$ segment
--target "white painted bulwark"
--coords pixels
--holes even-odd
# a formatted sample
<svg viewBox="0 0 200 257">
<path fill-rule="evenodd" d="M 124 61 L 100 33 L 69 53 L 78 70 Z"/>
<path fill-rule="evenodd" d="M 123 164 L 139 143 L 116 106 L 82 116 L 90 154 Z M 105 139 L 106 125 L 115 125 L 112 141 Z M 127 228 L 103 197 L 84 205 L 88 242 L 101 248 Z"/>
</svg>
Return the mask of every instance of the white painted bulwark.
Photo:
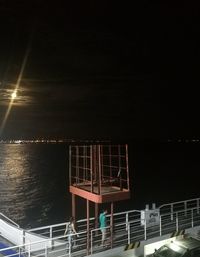
<svg viewBox="0 0 200 257">
<path fill-rule="evenodd" d="M 0 220 L 0 230 L 1 236 L 5 238 L 15 245 L 19 245 L 23 244 L 23 229 L 17 227 L 11 224 L 9 224 L 1 219 Z"/>
</svg>

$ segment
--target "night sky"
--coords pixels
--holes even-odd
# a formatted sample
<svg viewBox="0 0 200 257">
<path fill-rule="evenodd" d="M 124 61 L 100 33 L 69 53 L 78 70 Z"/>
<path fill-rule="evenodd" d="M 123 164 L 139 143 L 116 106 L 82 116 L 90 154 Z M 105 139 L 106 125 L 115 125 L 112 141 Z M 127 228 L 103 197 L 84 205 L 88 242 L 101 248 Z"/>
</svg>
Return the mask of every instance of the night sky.
<svg viewBox="0 0 200 257">
<path fill-rule="evenodd" d="M 0 110 L 1 138 L 6 139 L 67 138 L 123 139 L 162 140 L 185 138 L 199 138 L 199 96 L 197 92 L 199 85 L 199 61 L 200 49 L 199 38 L 198 5 L 187 1 L 182 1 L 176 5 L 167 1 L 157 4 L 153 4 L 149 1 L 136 1 L 129 5 L 125 2 L 107 1 L 51 1 L 22 1 L 0 0 Z M 17 84 L 17 96 L 11 101 L 11 94 L 16 88 Z"/>
</svg>

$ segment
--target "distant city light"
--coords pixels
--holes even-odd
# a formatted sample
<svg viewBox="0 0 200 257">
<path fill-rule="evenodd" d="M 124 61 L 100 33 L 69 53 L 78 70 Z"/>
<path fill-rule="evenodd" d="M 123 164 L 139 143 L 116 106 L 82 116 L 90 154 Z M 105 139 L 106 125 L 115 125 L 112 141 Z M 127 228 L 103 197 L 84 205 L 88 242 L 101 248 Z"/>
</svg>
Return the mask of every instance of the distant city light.
<svg viewBox="0 0 200 257">
<path fill-rule="evenodd" d="M 192 139 L 168 139 L 167 142 L 171 142 L 186 143 L 197 143 L 198 142 L 199 144 L 200 140 L 200 139 L 194 139 L 196 138 Z"/>
</svg>

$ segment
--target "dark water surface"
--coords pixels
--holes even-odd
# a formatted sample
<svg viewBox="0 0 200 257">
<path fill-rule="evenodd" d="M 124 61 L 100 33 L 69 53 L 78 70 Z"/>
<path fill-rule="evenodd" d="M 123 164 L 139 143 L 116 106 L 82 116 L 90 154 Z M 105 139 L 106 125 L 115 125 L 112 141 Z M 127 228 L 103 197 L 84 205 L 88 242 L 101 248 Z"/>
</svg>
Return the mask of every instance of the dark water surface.
<svg viewBox="0 0 200 257">
<path fill-rule="evenodd" d="M 55 223 L 63 222 L 70 216 L 71 210 L 71 197 L 68 188 L 68 144 L 0 144 L 0 211 L 12 219 L 25 228 L 45 225 Z M 146 204 L 150 204 L 154 202 L 158 205 L 167 202 L 176 201 L 199 197 L 199 184 L 200 160 L 200 147 L 198 143 L 149 143 L 139 142 L 135 143 L 131 142 L 129 145 L 129 163 L 131 187 L 131 199 L 126 201 L 115 203 L 115 211 L 122 211 L 130 209 L 143 209 Z M 77 211 L 78 218 L 86 218 L 85 204 L 85 200 L 78 200 Z M 93 211 L 93 204 L 91 207 L 91 214 Z"/>
</svg>

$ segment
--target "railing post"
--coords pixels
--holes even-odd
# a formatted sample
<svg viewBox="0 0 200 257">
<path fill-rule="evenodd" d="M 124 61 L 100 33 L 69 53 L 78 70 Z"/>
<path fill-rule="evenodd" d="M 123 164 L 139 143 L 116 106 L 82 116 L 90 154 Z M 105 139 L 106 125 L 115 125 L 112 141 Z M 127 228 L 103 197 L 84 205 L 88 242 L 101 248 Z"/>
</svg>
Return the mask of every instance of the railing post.
<svg viewBox="0 0 200 257">
<path fill-rule="evenodd" d="M 176 230 L 177 232 L 179 227 L 178 220 L 178 212 L 176 212 Z"/>
<path fill-rule="evenodd" d="M 187 202 L 185 200 L 184 203 L 185 216 L 187 216 Z"/>
<path fill-rule="evenodd" d="M 193 215 L 193 208 L 191 211 L 191 216 L 192 220 L 191 223 L 192 229 L 194 226 L 194 221 L 193 217 L 194 213 Z"/>
<path fill-rule="evenodd" d="M 22 235 L 23 236 L 22 240 L 23 246 L 26 242 L 26 237 L 25 230 L 23 230 Z"/>
<path fill-rule="evenodd" d="M 160 237 L 162 234 L 162 228 L 161 215 L 160 216 L 159 222 L 160 230 Z"/>
<path fill-rule="evenodd" d="M 147 235 L 146 226 L 147 228 L 146 223 L 146 219 L 143 221 L 145 221 L 144 224 L 144 240 L 148 239 L 147 238 Z"/>
<path fill-rule="evenodd" d="M 128 224 L 129 220 L 128 217 L 128 213 L 126 213 L 126 230 L 128 230 Z"/>
<path fill-rule="evenodd" d="M 68 237 L 68 244 L 69 252 L 69 256 L 71 256 L 71 250 L 72 246 L 71 241 L 71 233 Z"/>
<path fill-rule="evenodd" d="M 199 215 L 199 197 L 197 200 L 197 212 Z"/>
<path fill-rule="evenodd" d="M 71 241 L 72 237 L 71 239 L 71 233 L 68 238 L 69 246 L 69 256 L 71 256 L 72 242 Z"/>
<path fill-rule="evenodd" d="M 31 244 L 29 242 L 28 249 L 28 257 L 31 257 Z"/>
<path fill-rule="evenodd" d="M 173 219 L 173 204 L 171 204 L 171 222 Z"/>
<path fill-rule="evenodd" d="M 130 244 L 130 223 L 128 223 L 128 244 Z M 126 225 L 127 227 L 127 222 Z"/>
<path fill-rule="evenodd" d="M 110 236 L 111 242 L 110 243 L 112 249 L 113 247 L 113 222 L 114 224 L 113 219 L 113 211 L 114 207 L 113 206 L 113 202 L 111 202 L 111 209 L 110 224 Z"/>
<path fill-rule="evenodd" d="M 45 243 L 45 257 L 49 256 L 48 255 L 47 247 L 47 243 Z"/>
<path fill-rule="evenodd" d="M 50 228 L 50 238 L 52 238 L 52 225 Z"/>
<path fill-rule="evenodd" d="M 50 236 L 51 242 L 50 240 L 51 244 L 51 247 L 53 247 L 53 243 L 52 239 L 53 235 L 52 231 L 52 227 L 50 227 Z"/>
<path fill-rule="evenodd" d="M 93 230 L 91 230 L 91 256 L 93 253 L 93 233 L 92 235 Z"/>
</svg>

